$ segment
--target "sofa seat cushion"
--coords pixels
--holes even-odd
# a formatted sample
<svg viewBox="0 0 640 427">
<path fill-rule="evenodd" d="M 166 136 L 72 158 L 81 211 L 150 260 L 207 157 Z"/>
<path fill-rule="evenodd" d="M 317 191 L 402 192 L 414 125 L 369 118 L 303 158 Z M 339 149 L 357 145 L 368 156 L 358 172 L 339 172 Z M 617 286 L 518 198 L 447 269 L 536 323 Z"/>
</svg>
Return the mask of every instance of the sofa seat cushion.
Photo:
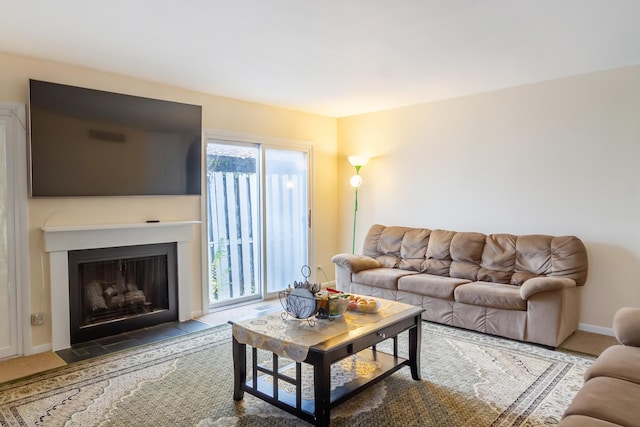
<svg viewBox="0 0 640 427">
<path fill-rule="evenodd" d="M 429 274 L 416 274 L 401 277 L 398 281 L 398 289 L 408 292 L 452 301 L 454 298 L 454 291 L 457 286 L 470 282 L 469 280 L 456 278 L 446 277 Z"/>
<path fill-rule="evenodd" d="M 365 270 L 352 274 L 351 281 L 359 284 L 373 286 L 373 287 L 397 290 L 398 279 L 404 276 L 418 274 L 418 272 L 405 270 L 394 268 L 375 268 L 373 269 Z"/>
<path fill-rule="evenodd" d="M 518 310 L 525 311 L 527 308 L 526 301 L 521 298 L 519 287 L 511 285 L 477 281 L 457 286 L 454 291 L 454 297 L 456 302 L 472 305 L 497 308 L 511 310 Z"/>
<path fill-rule="evenodd" d="M 638 415 L 638 402 L 640 402 L 640 384 L 614 378 L 602 377 L 597 377 L 587 381 L 579 391 L 565 412 L 564 416 L 577 415 L 582 415 L 629 427 L 640 427 L 640 419 Z"/>
<path fill-rule="evenodd" d="M 606 349 L 585 373 L 585 381 L 597 377 L 611 377 L 634 382 L 640 385 L 640 348 L 620 345 L 615 345 Z"/>
<path fill-rule="evenodd" d="M 590 417 L 582 415 L 570 415 L 570 416 L 563 418 L 558 427 L 617 427 L 621 425 L 613 423 L 595 418 Z"/>
</svg>

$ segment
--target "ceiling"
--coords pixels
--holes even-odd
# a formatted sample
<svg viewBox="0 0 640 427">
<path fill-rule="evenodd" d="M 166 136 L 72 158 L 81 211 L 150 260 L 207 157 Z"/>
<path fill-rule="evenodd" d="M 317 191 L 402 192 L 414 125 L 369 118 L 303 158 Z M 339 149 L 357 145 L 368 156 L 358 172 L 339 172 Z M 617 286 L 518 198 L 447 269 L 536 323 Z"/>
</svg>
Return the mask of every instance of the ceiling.
<svg viewBox="0 0 640 427">
<path fill-rule="evenodd" d="M 640 0 L 201 0 L 111 0 L 102 2 L 82 0 L 0 0 L 0 50 L 102 70 L 217 95 L 336 117 L 346 116 L 466 95 L 640 63 Z"/>
</svg>

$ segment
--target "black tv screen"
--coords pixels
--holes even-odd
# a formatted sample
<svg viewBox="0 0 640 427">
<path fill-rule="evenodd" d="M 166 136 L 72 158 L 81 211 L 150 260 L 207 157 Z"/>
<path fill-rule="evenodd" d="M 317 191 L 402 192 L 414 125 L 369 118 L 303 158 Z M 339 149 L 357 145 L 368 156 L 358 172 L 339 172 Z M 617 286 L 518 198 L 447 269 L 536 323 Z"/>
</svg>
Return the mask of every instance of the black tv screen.
<svg viewBox="0 0 640 427">
<path fill-rule="evenodd" d="M 30 132 L 30 184 L 32 197 L 117 196 L 181 195 L 201 195 L 202 106 L 145 98 L 34 80 L 29 80 Z"/>
</svg>

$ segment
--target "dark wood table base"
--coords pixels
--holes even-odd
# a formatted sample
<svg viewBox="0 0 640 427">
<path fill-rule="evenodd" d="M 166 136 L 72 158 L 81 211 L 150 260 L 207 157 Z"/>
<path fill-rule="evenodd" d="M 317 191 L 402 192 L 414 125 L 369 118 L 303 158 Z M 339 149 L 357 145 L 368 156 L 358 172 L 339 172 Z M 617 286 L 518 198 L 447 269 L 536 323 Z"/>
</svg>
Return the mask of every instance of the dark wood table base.
<svg viewBox="0 0 640 427">
<path fill-rule="evenodd" d="M 301 363 L 295 363 L 295 378 L 282 374 L 289 367 L 279 367 L 279 357 L 273 353 L 273 365 L 271 369 L 257 365 L 258 354 L 257 349 L 252 347 L 252 378 L 247 381 L 246 344 L 241 344 L 233 337 L 234 379 L 233 400 L 242 400 L 245 392 L 253 395 L 304 420 L 319 426 L 328 426 L 330 421 L 330 409 L 385 378 L 404 366 L 409 366 L 413 380 L 420 380 L 420 356 L 422 320 L 421 322 L 421 309 L 414 315 L 401 319 L 380 329 L 369 332 L 350 340 L 345 340 L 338 345 L 327 347 L 320 345 L 310 347 L 309 352 L 304 362 L 313 366 L 314 372 L 314 401 L 302 400 Z M 347 384 L 337 388 L 332 392 L 330 387 L 331 364 L 355 354 L 367 360 L 376 361 L 382 365 L 372 378 L 358 378 Z M 409 359 L 398 357 L 398 334 L 408 330 Z M 393 339 L 393 353 L 389 354 L 376 349 L 376 344 L 388 339 Z M 279 381 L 284 381 L 295 387 L 295 395 L 278 388 Z"/>
</svg>

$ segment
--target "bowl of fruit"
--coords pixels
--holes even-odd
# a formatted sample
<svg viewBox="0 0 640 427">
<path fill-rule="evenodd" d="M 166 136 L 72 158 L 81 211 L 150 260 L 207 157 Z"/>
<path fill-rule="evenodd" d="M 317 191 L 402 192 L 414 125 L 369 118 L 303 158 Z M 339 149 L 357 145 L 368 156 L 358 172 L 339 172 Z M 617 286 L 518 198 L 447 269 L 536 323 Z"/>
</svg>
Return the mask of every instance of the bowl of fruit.
<svg viewBox="0 0 640 427">
<path fill-rule="evenodd" d="M 376 313 L 380 308 L 380 304 L 375 298 L 354 295 L 350 295 L 350 299 L 348 309 L 353 311 L 365 313 Z"/>
</svg>

